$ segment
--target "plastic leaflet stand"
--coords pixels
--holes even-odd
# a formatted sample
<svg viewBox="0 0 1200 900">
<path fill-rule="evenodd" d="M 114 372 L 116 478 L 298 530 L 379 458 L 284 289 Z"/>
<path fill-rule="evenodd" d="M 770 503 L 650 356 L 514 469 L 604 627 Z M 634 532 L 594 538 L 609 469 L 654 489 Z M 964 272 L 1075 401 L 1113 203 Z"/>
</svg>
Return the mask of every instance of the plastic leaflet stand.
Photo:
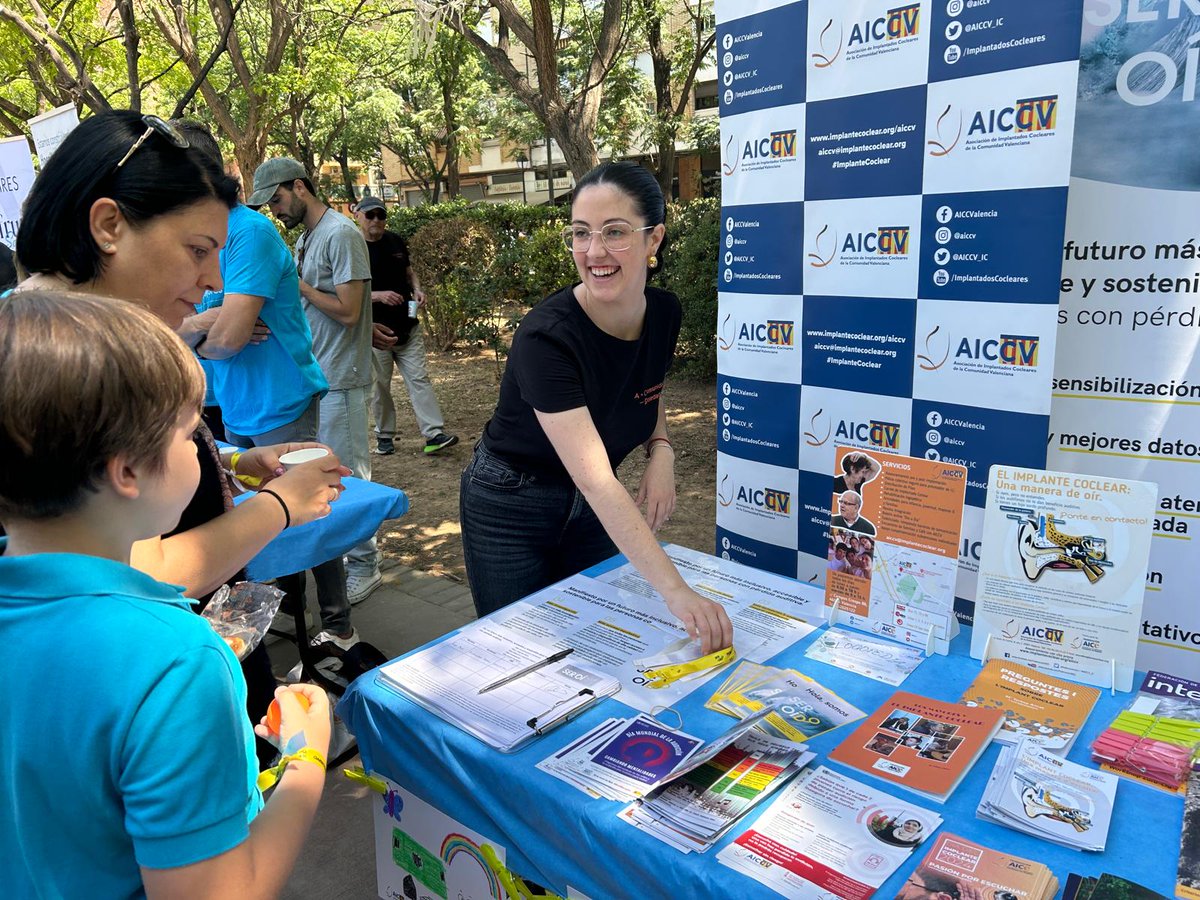
<svg viewBox="0 0 1200 900">
<path fill-rule="evenodd" d="M 265 635 L 278 611 L 284 592 L 273 586 L 255 582 L 242 581 L 232 586 L 224 585 L 216 591 L 202 613 L 214 630 L 230 647 L 239 660 L 245 659 L 248 654 L 254 650 Z"/>
</svg>

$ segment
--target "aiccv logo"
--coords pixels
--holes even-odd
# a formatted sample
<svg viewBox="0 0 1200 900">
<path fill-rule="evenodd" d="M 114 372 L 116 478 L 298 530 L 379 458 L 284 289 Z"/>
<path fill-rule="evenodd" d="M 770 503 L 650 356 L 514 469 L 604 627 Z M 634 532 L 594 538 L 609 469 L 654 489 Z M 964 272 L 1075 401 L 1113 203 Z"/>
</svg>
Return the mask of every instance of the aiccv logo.
<svg viewBox="0 0 1200 900">
<path fill-rule="evenodd" d="M 955 344 L 948 332 L 942 333 L 941 325 L 937 325 L 924 337 L 925 352 L 916 354 L 919 368 L 925 371 L 936 371 L 942 368 L 950 358 L 950 349 L 954 345 L 954 363 L 992 363 L 1015 368 L 1037 368 L 1041 337 L 1033 335 L 1000 334 L 995 337 L 963 337 Z"/>
<path fill-rule="evenodd" d="M 766 348 L 789 348 L 795 346 L 795 320 L 779 319 L 768 319 L 761 321 L 749 321 L 739 322 L 731 314 L 727 314 L 721 325 L 718 336 L 718 345 L 721 350 L 727 351 L 739 346 Z"/>
<path fill-rule="evenodd" d="M 908 256 L 911 228 L 907 226 L 882 226 L 866 231 L 848 231 L 839 241 L 838 232 L 825 223 L 813 240 L 813 251 L 807 254 L 811 268 L 823 268 L 830 265 L 840 256 L 847 260 L 882 256 L 903 257 Z"/>
<path fill-rule="evenodd" d="M 847 46 L 851 50 L 858 46 L 913 37 L 919 35 L 920 21 L 920 4 L 916 3 L 888 10 L 885 15 L 862 22 L 856 22 L 851 28 Z"/>
<path fill-rule="evenodd" d="M 773 514 L 786 517 L 791 515 L 791 492 L 782 489 L 737 483 L 727 474 L 722 478 L 718 494 L 718 502 L 723 507 L 734 505 L 740 509 L 753 512 Z"/>
<path fill-rule="evenodd" d="M 847 420 L 840 420 L 835 430 L 835 435 L 841 444 L 850 441 L 883 449 L 895 450 L 899 448 L 901 436 L 901 424 L 872 419 L 865 422 L 855 422 Z"/>
<path fill-rule="evenodd" d="M 727 177 L 735 174 L 740 167 L 745 172 L 760 168 L 774 168 L 780 161 L 795 160 L 797 156 L 797 129 L 770 131 L 765 135 L 739 142 L 735 134 L 731 134 L 725 145 L 725 159 L 722 170 Z"/>
<path fill-rule="evenodd" d="M 1018 99 L 1012 105 L 975 110 L 964 123 L 963 111 L 949 102 L 934 122 L 933 135 L 926 140 L 931 157 L 943 157 L 954 151 L 966 133 L 967 145 L 986 138 L 1020 138 L 1036 133 L 1048 133 L 1056 130 L 1059 101 L 1057 93 Z"/>
</svg>

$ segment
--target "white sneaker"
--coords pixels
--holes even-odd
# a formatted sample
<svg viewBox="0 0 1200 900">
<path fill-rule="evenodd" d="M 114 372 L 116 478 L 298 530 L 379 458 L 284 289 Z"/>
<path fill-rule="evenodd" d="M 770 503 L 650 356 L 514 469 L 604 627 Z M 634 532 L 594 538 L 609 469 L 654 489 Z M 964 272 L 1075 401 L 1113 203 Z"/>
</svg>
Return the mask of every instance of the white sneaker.
<svg viewBox="0 0 1200 900">
<path fill-rule="evenodd" d="M 351 605 L 357 604 L 368 598 L 382 583 L 382 575 L 376 571 L 370 575 L 351 575 L 347 577 L 347 599 Z"/>
<path fill-rule="evenodd" d="M 328 642 L 344 651 L 348 650 L 356 644 L 360 642 L 360 637 L 356 629 L 352 629 L 351 635 L 345 638 L 339 637 L 324 629 L 311 639 L 310 645 L 316 649 L 320 644 Z"/>
</svg>

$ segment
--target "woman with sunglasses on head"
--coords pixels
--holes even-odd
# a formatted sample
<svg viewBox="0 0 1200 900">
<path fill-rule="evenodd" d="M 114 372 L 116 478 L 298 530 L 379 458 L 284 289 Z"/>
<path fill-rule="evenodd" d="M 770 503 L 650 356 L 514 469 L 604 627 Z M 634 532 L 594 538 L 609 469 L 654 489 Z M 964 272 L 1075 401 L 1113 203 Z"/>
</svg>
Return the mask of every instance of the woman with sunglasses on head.
<svg viewBox="0 0 1200 900">
<path fill-rule="evenodd" d="M 237 201 L 237 183 L 160 118 L 116 110 L 88 118 L 66 137 L 37 178 L 26 202 L 16 246 L 20 267 L 29 275 L 14 290 L 58 289 L 82 292 L 135 303 L 177 330 L 208 289 L 221 289 L 218 252 L 225 242 L 229 212 Z M 284 472 L 278 455 L 315 444 L 292 444 L 252 449 L 237 456 L 219 453 L 207 428 L 201 423 L 194 436 L 200 467 L 200 483 L 173 533 L 134 544 L 128 564 L 162 582 L 184 586 L 187 596 L 204 600 L 222 584 L 239 580 L 245 564 L 285 528 L 325 516 L 341 491 L 341 477 L 350 473 L 332 455 Z M 142 870 L 151 896 L 189 896 L 196 883 L 224 883 L 219 878 L 247 876 L 255 864 L 246 842 L 221 854 L 222 875 L 205 874 L 207 863 L 217 863 L 217 854 Z M 245 661 L 246 684 L 235 691 L 248 694 L 252 720 L 258 722 L 276 690 L 265 650 L 261 645 Z M 277 807 L 277 815 L 259 818 L 274 842 L 280 841 L 279 815 L 296 816 L 317 802 L 309 784 L 308 796 L 293 795 Z M 262 479 L 259 494 L 234 508 L 224 470 Z M 304 836 L 289 833 L 283 846 L 272 849 L 274 862 L 260 869 L 260 875 L 279 876 L 278 865 L 290 868 Z M 308 735 L 328 735 L 328 704 L 314 704 Z M 222 799 L 215 789 L 208 802 L 197 792 L 195 834 L 202 834 L 202 818 Z M 241 754 L 243 747 L 180 747 L 180 761 L 230 750 Z M 196 846 L 182 839 L 155 860 L 191 853 Z M 181 698 L 180 715 L 201 713 L 188 709 L 189 698 Z M 262 803 L 250 801 L 246 810 L 255 811 Z"/>
<path fill-rule="evenodd" d="M 483 616 L 621 551 L 646 577 L 692 637 L 699 638 L 705 654 L 731 645 L 733 628 L 722 606 L 691 591 L 653 536 L 675 507 L 674 452 L 667 434 L 662 389 L 679 332 L 682 311 L 675 295 L 647 285 L 647 277 L 660 269 L 666 203 L 651 172 L 633 163 L 606 163 L 589 172 L 576 186 L 571 223 L 563 232 L 580 280 L 548 297 L 525 316 L 514 337 L 496 408 L 461 479 L 460 509 L 466 567 L 477 611 Z M 622 459 L 640 445 L 648 458 L 636 499 L 630 496 L 614 474 Z"/>
<path fill-rule="evenodd" d="M 225 242 L 229 211 L 237 203 L 237 184 L 160 119 L 124 110 L 86 118 L 63 142 L 33 184 L 17 238 L 17 257 L 28 276 L 15 290 L 46 288 L 80 291 L 137 303 L 177 330 L 209 289 L 221 289 L 218 251 Z M 309 444 L 256 448 L 238 456 L 235 475 L 261 478 L 267 490 L 232 509 L 219 463 L 231 471 L 231 452 L 217 458 L 208 429 L 200 427 L 196 439 L 202 462 L 201 484 L 181 523 L 194 525 L 134 546 L 132 565 L 163 581 L 186 586 L 189 597 L 205 597 L 236 574 L 286 526 L 306 523 L 327 514 L 340 489 L 341 471 L 335 460 L 309 463 L 283 475 L 278 455 Z"/>
</svg>

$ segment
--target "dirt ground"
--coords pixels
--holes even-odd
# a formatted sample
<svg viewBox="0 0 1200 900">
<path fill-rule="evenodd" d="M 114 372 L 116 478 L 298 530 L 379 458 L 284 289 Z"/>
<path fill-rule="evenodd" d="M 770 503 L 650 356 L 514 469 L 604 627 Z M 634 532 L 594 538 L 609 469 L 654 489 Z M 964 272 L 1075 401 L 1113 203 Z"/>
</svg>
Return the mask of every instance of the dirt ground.
<svg viewBox="0 0 1200 900">
<path fill-rule="evenodd" d="M 372 456 L 373 480 L 405 490 L 411 503 L 408 515 L 385 524 L 379 533 L 380 550 L 410 567 L 465 581 L 458 508 L 459 476 L 493 410 L 497 399 L 501 369 L 491 351 L 457 351 L 428 353 L 428 369 L 445 418 L 447 431 L 458 435 L 461 443 L 436 455 L 426 456 L 401 377 L 395 375 L 392 393 L 397 402 L 396 454 L 389 456 Z M 715 516 L 715 399 L 713 384 L 668 379 L 666 392 L 668 431 L 676 451 L 677 506 L 671 520 L 659 532 L 660 539 L 712 553 Z M 636 451 L 624 463 L 618 473 L 631 492 L 636 492 L 644 460 Z"/>
</svg>

